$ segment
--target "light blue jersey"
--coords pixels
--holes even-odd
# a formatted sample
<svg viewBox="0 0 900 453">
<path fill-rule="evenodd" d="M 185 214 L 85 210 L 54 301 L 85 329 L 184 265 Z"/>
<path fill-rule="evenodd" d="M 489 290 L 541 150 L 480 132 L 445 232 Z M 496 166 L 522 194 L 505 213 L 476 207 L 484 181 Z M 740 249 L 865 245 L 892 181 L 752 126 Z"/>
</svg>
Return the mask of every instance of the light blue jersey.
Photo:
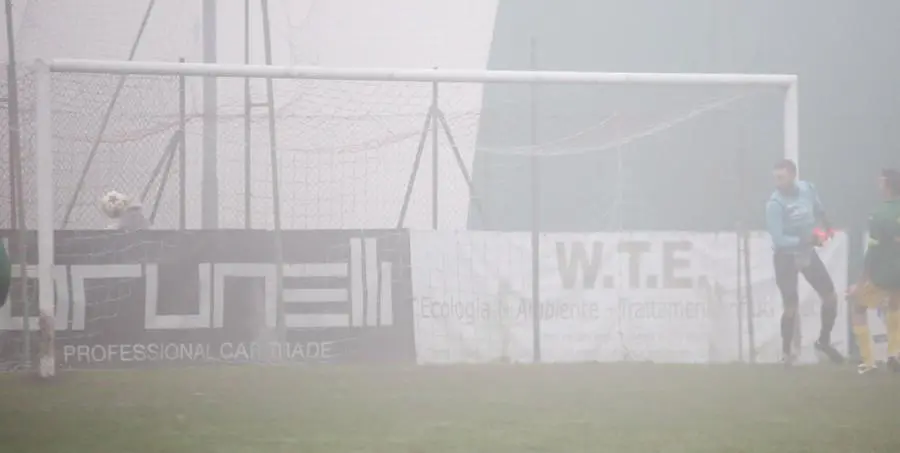
<svg viewBox="0 0 900 453">
<path fill-rule="evenodd" d="M 813 233 L 824 210 L 815 187 L 810 183 L 798 180 L 792 193 L 786 193 L 776 190 L 771 196 L 766 205 L 766 225 L 776 251 L 800 252 L 813 249 Z"/>
</svg>

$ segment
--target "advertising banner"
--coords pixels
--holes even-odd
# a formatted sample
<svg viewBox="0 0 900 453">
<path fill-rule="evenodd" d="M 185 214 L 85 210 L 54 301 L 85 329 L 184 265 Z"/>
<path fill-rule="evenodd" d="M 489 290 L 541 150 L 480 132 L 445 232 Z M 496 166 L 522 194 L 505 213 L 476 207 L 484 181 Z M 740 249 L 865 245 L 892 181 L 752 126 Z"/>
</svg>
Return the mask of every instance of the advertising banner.
<svg viewBox="0 0 900 453">
<path fill-rule="evenodd" d="M 736 234 L 676 233 L 574 234 L 542 234 L 539 254 L 540 296 L 539 319 L 541 357 L 544 362 L 644 361 L 686 363 L 750 361 L 750 320 L 751 316 L 757 362 L 772 362 L 781 359 L 780 321 L 781 299 L 774 282 L 771 246 L 766 234 L 752 233 L 749 248 L 753 300 L 752 311 L 745 297 L 738 297 L 738 267 Z M 416 343 L 418 363 L 490 362 L 495 361 L 530 362 L 533 356 L 534 311 L 530 236 L 526 233 L 471 232 L 411 232 Z M 820 327 L 820 299 L 801 278 L 800 362 L 817 361 L 812 346 Z M 830 272 L 840 295 L 847 287 L 847 236 L 840 234 L 818 251 Z M 832 339 L 839 349 L 847 351 L 846 330 L 836 327 Z M 846 325 L 846 306 L 840 303 L 837 326 Z"/>
<path fill-rule="evenodd" d="M 277 306 L 278 276 L 272 231 L 148 231 L 129 233 L 110 231 L 60 231 L 56 233 L 54 280 L 56 292 L 56 357 L 59 368 L 104 368 L 230 362 L 410 362 L 414 361 L 408 233 L 404 231 L 282 231 L 282 270 L 283 305 Z M 8 303 L 0 309 L 0 362 L 9 367 L 21 362 L 23 313 L 22 303 Z M 37 331 L 37 266 L 27 266 L 32 331 Z M 21 292 L 18 266 L 14 266 L 12 301 L 18 301 Z M 34 236 L 29 236 L 29 262 L 35 263 Z M 11 250 L 14 262 L 19 256 Z"/>
</svg>

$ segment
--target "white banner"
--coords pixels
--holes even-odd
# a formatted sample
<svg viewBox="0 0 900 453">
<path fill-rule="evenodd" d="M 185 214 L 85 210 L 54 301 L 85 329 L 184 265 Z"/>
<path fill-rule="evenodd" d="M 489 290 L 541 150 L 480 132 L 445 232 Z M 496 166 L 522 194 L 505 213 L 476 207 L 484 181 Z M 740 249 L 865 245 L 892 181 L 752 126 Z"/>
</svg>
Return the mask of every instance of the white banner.
<svg viewBox="0 0 900 453">
<path fill-rule="evenodd" d="M 641 361 L 694 363 L 749 361 L 748 309 L 736 299 L 737 247 L 735 234 L 669 233 L 625 233 L 621 234 L 547 234 L 540 237 L 540 322 L 542 362 Z M 534 322 L 533 317 L 531 238 L 528 233 L 468 232 L 415 232 L 411 232 L 411 254 L 417 358 L 420 363 L 475 363 L 497 361 L 532 362 Z M 774 283 L 771 247 L 767 234 L 753 234 L 750 245 L 754 335 L 758 362 L 779 361 L 781 348 L 780 331 L 781 301 Z M 816 361 L 812 345 L 818 335 L 820 323 L 820 300 L 801 278 L 801 362 Z M 843 294 L 847 285 L 847 239 L 842 233 L 819 251 L 831 273 L 839 294 Z M 846 304 L 839 304 L 839 314 L 832 338 L 838 348 L 846 351 Z"/>
</svg>

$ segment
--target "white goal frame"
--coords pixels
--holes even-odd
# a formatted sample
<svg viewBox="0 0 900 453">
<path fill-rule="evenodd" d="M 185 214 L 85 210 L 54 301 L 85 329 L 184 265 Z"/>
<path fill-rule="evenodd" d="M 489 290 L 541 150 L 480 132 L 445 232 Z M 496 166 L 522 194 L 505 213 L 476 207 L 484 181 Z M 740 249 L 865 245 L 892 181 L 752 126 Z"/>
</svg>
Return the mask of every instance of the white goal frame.
<svg viewBox="0 0 900 453">
<path fill-rule="evenodd" d="M 54 319 L 55 298 L 52 274 L 54 263 L 54 208 L 52 100 L 52 73 L 80 73 L 130 75 L 152 75 L 274 79 L 346 80 L 353 81 L 546 84 L 591 85 L 721 86 L 782 88 L 784 92 L 783 125 L 784 157 L 799 163 L 798 80 L 797 75 L 769 74 L 699 74 L 677 73 L 607 73 L 585 72 L 414 69 L 376 69 L 306 67 L 119 61 L 80 60 L 38 60 L 35 65 L 37 86 L 36 99 L 36 126 L 38 243 L 39 314 L 46 319 Z M 46 377 L 54 375 L 55 365 L 51 346 L 48 357 L 42 353 L 39 374 Z M 53 327 L 52 323 L 40 323 L 42 330 L 47 325 Z M 41 332 L 48 335 L 52 342 L 52 332 Z"/>
</svg>

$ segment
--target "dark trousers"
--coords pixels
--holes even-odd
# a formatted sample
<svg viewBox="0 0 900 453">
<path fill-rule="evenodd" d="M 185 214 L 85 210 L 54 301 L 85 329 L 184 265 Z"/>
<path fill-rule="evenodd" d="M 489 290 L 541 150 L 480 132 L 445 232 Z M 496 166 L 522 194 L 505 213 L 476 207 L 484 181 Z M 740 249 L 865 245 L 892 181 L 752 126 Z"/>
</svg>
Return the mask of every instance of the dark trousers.
<svg viewBox="0 0 900 453">
<path fill-rule="evenodd" d="M 798 292 L 799 278 L 801 274 L 820 297 L 824 298 L 833 294 L 835 290 L 833 282 L 827 269 L 821 259 L 816 252 L 812 250 L 809 262 L 804 268 L 798 270 L 797 255 L 793 253 L 775 252 L 774 257 L 774 264 L 776 283 L 781 294 L 784 307 L 790 307 L 799 304 L 799 296 Z"/>
<path fill-rule="evenodd" d="M 774 264 L 776 283 L 781 294 L 785 312 L 782 318 L 782 335 L 784 352 L 789 352 L 793 334 L 796 313 L 799 306 L 799 278 L 801 274 L 823 301 L 822 314 L 822 324 L 819 341 L 829 343 L 836 316 L 836 302 L 834 298 L 834 285 L 829 273 L 821 259 L 815 251 L 810 252 L 809 262 L 802 266 L 798 264 L 798 255 L 794 253 L 788 253 L 776 251 L 774 255 Z"/>
</svg>

